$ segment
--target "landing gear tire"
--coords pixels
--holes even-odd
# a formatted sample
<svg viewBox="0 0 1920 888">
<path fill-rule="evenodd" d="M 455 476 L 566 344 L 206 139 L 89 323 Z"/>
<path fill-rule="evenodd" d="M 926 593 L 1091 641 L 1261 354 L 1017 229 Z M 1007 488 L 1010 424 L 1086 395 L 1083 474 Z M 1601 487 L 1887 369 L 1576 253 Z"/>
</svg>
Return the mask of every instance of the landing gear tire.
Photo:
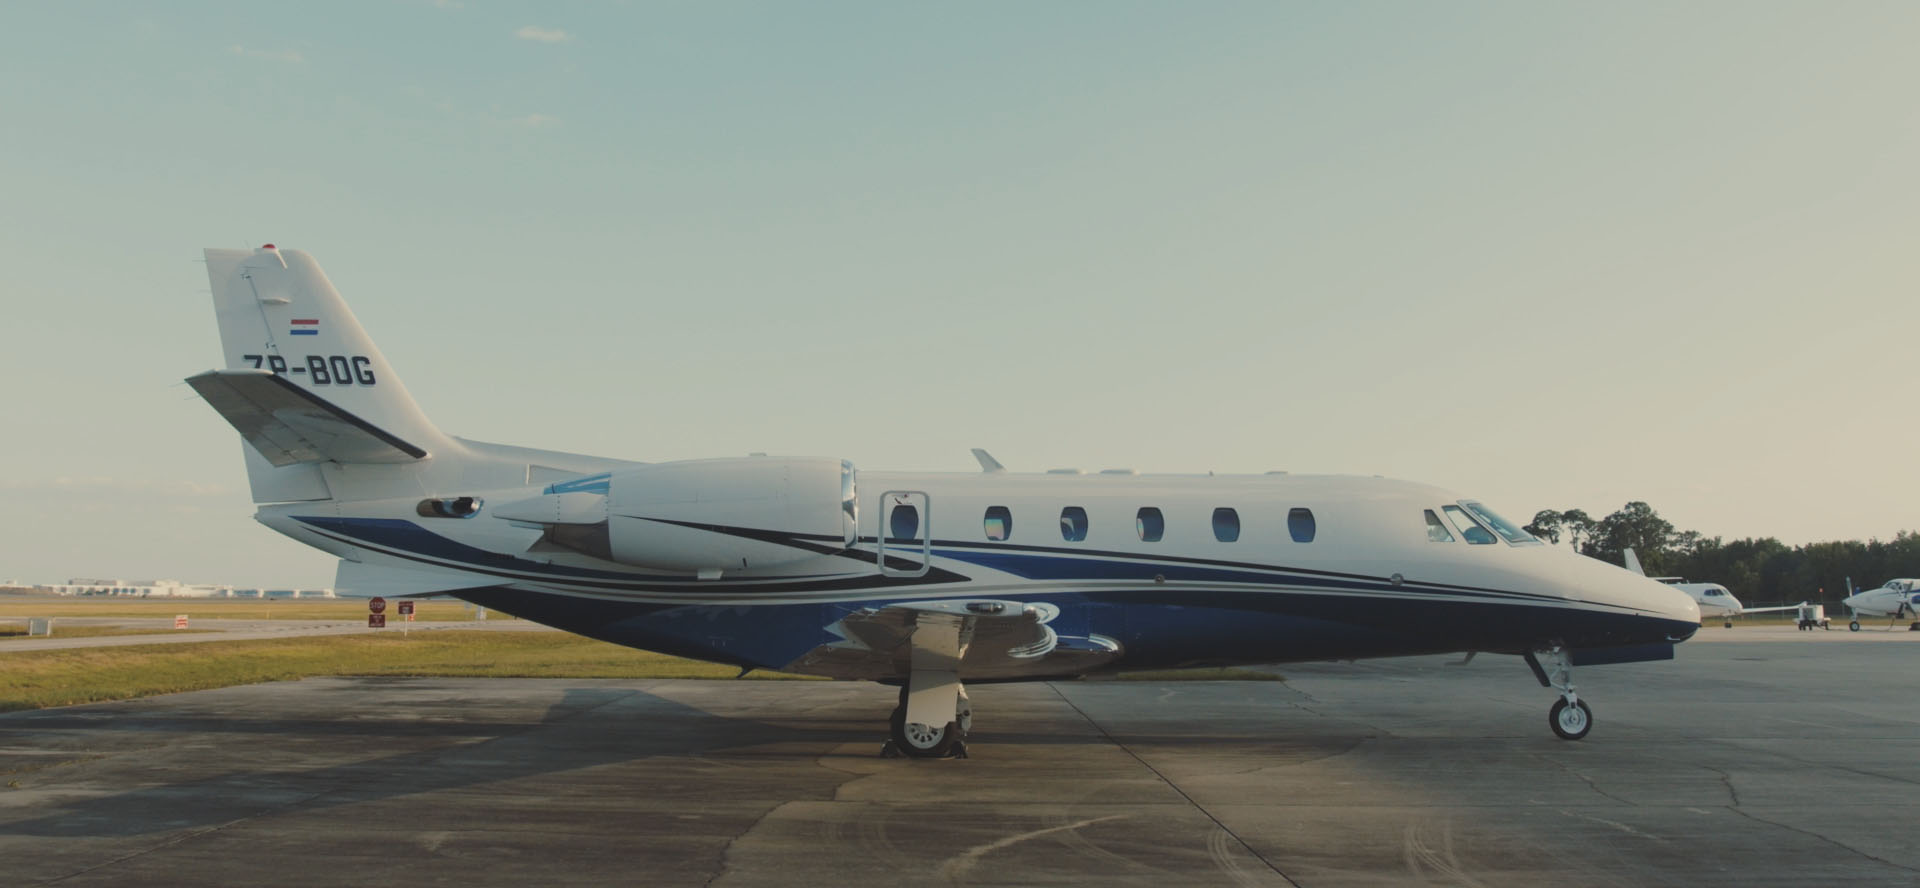
<svg viewBox="0 0 1920 888">
<path fill-rule="evenodd" d="M 1578 740 L 1584 738 L 1591 729 L 1593 719 L 1591 711 L 1586 702 L 1576 700 L 1571 703 L 1563 698 L 1555 703 L 1550 710 L 1549 717 L 1550 726 L 1556 735 L 1565 740 Z"/>
<path fill-rule="evenodd" d="M 913 758 L 940 758 L 952 754 L 960 733 L 956 723 L 950 722 L 938 728 L 918 723 L 906 723 L 904 707 L 896 711 L 890 722 L 892 747 L 898 752 Z"/>
<path fill-rule="evenodd" d="M 971 717 L 970 708 L 963 697 L 960 702 L 961 708 L 956 714 L 956 721 L 951 721 L 937 728 L 923 724 L 906 722 L 907 702 L 907 690 L 903 685 L 899 703 L 890 715 L 890 741 L 883 751 L 885 758 L 900 755 L 913 758 L 965 757 L 965 745 L 961 741 L 965 733 L 957 719 L 964 718 L 970 723 Z"/>
<path fill-rule="evenodd" d="M 1730 619 L 1724 622 L 1724 628 L 1733 629 L 1733 625 Z"/>
<path fill-rule="evenodd" d="M 1856 632 L 1860 631 L 1861 626 L 1858 620 L 1852 620 L 1849 624 L 1849 631 Z"/>
</svg>

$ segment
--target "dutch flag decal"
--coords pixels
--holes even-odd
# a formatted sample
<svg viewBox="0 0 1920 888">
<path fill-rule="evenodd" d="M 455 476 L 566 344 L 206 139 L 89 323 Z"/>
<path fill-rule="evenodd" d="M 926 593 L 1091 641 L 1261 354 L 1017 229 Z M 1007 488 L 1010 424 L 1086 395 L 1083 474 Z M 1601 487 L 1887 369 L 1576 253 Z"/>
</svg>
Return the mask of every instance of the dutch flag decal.
<svg viewBox="0 0 1920 888">
<path fill-rule="evenodd" d="M 318 335 L 319 319 L 291 319 L 290 335 Z"/>
</svg>

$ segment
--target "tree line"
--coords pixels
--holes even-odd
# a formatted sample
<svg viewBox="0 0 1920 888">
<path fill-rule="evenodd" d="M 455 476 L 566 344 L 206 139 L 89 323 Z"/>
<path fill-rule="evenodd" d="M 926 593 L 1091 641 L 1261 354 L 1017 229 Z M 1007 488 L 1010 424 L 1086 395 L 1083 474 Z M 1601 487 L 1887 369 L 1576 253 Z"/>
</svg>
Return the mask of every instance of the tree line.
<svg viewBox="0 0 1920 888">
<path fill-rule="evenodd" d="M 1645 502 L 1635 501 L 1597 521 L 1580 509 L 1539 511 L 1524 529 L 1550 544 L 1566 540 L 1577 552 L 1615 564 L 1623 564 L 1625 548 L 1633 548 L 1649 576 L 1682 577 L 1690 582 L 1718 582 L 1751 607 L 1805 601 L 1833 604 L 1845 597 L 1848 577 L 1856 588 L 1872 588 L 1896 577 L 1920 577 L 1920 533 L 1902 530 L 1891 540 L 1821 542 L 1791 547 L 1772 537 L 1730 541 L 1676 529 Z"/>
</svg>

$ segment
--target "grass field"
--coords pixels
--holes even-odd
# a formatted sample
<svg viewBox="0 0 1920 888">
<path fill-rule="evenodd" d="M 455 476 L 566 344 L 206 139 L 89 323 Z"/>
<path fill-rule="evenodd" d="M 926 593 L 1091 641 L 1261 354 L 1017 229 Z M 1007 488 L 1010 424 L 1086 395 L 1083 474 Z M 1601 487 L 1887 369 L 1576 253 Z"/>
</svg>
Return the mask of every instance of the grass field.
<svg viewBox="0 0 1920 888">
<path fill-rule="evenodd" d="M 190 618 L 252 620 L 273 619 L 334 620 L 363 620 L 368 612 L 365 599 L 194 599 L 80 598 L 57 596 L 0 596 L 0 618 L 55 617 L 109 617 L 164 618 L 186 613 Z M 416 620 L 473 620 L 473 610 L 462 602 L 424 601 L 417 604 Z M 488 611 L 488 619 L 513 619 L 506 615 Z M 388 613 L 394 615 L 390 602 Z"/>
</svg>

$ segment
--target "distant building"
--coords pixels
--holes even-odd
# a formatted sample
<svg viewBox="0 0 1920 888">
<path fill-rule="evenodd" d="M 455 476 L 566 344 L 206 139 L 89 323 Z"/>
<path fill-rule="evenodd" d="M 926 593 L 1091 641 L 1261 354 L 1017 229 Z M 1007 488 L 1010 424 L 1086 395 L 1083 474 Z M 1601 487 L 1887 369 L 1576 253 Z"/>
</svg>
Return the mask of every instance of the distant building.
<svg viewBox="0 0 1920 888">
<path fill-rule="evenodd" d="M 230 585 L 188 584 L 173 580 L 133 580 L 90 578 L 71 578 L 67 583 L 30 586 L 35 591 L 48 594 L 85 597 L 92 596 L 158 598 L 233 598 L 238 597 L 271 599 L 292 598 L 337 598 L 334 589 L 239 589 Z"/>
<path fill-rule="evenodd" d="M 67 583 L 36 586 L 35 590 L 59 595 L 178 598 L 200 598 L 233 597 L 234 591 L 232 586 L 181 583 L 174 580 L 132 580 L 89 578 L 72 578 Z"/>
</svg>

